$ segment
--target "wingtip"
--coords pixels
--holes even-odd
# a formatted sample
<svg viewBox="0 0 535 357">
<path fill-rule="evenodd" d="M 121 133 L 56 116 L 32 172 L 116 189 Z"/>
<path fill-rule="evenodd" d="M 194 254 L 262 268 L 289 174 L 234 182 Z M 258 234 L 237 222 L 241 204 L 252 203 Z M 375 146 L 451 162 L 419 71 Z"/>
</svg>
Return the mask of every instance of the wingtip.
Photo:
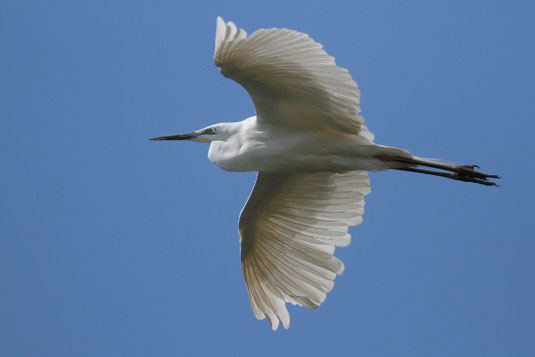
<svg viewBox="0 0 535 357">
<path fill-rule="evenodd" d="M 216 58 L 218 49 L 223 41 L 224 41 L 226 30 L 226 25 L 222 17 L 221 16 L 217 16 L 216 25 L 215 47 L 214 54 L 214 59 Z"/>
</svg>

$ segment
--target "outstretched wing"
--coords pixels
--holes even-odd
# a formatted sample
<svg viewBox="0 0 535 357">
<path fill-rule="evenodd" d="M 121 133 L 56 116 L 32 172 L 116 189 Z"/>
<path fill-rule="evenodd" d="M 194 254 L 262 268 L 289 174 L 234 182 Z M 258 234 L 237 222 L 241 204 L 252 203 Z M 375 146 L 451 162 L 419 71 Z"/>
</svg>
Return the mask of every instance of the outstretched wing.
<svg viewBox="0 0 535 357">
<path fill-rule="evenodd" d="M 247 290 L 254 314 L 259 319 L 267 318 L 273 330 L 277 329 L 280 321 L 285 328 L 289 327 L 290 318 L 285 303 L 297 304 L 312 309 L 317 309 L 333 286 L 336 275 L 342 273 L 344 268 L 343 263 L 333 256 L 335 246 L 346 246 L 351 242 L 347 227 L 359 224 L 364 210 L 364 196 L 370 192 L 367 171 L 354 171 L 345 173 L 281 174 L 273 174 L 259 173 L 253 190 L 240 216 L 239 227 L 241 250 L 241 264 Z"/>
<path fill-rule="evenodd" d="M 223 75 L 236 81 L 246 89 L 254 103 L 258 120 L 263 121 L 275 121 L 279 124 L 289 125 L 316 130 L 337 130 L 346 133 L 359 134 L 373 141 L 373 135 L 365 128 L 363 117 L 359 115 L 360 109 L 359 104 L 360 100 L 357 85 L 352 79 L 347 69 L 336 66 L 334 58 L 326 53 L 321 45 L 302 33 L 286 29 L 260 29 L 248 37 L 245 31 L 237 28 L 232 22 L 226 23 L 218 16 L 214 60 Z"/>
</svg>

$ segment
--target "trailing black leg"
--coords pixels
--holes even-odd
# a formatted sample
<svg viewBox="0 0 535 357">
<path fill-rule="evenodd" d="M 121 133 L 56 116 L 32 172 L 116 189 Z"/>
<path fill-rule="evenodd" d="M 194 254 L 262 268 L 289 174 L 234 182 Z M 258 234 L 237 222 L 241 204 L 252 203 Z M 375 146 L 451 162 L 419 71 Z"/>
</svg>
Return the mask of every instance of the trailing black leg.
<svg viewBox="0 0 535 357">
<path fill-rule="evenodd" d="M 480 184 L 488 186 L 499 186 L 494 182 L 487 180 L 489 179 L 499 179 L 499 175 L 487 174 L 474 170 L 480 166 L 475 165 L 451 165 L 423 160 L 424 159 L 407 158 L 396 156 L 390 156 L 382 155 L 377 157 L 380 160 L 406 164 L 406 166 L 394 167 L 393 169 L 420 173 L 443 177 L 455 180 Z M 418 166 L 428 167 L 446 171 L 446 172 L 421 169 Z"/>
<path fill-rule="evenodd" d="M 404 171 L 414 172 L 426 174 L 443 177 L 455 180 L 467 182 L 471 182 L 480 184 L 488 186 L 500 186 L 495 183 L 486 179 L 480 179 L 472 176 L 461 174 L 454 172 L 444 172 L 427 170 L 415 168 L 409 168 L 395 168 L 393 169 Z"/>
</svg>

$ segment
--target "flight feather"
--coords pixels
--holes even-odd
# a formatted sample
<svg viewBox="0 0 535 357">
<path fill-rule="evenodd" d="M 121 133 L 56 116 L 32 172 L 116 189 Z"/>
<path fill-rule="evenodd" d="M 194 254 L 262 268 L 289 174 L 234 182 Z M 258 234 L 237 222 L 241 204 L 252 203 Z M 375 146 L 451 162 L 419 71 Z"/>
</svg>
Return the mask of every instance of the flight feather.
<svg viewBox="0 0 535 357">
<path fill-rule="evenodd" d="M 316 42 L 304 33 L 286 29 L 260 29 L 249 36 L 231 22 L 226 23 L 218 16 L 217 23 L 214 61 L 223 75 L 236 81 L 245 88 L 253 100 L 259 121 L 275 121 L 281 125 L 291 125 L 310 130 L 336 130 L 346 133 L 363 135 L 373 141 L 373 136 L 364 125 L 364 120 L 360 114 L 360 94 L 356 83 L 351 77 L 347 69 L 337 66 L 333 57 L 329 55 L 322 49 L 322 45 Z"/>
<path fill-rule="evenodd" d="M 247 290 L 255 316 L 260 319 L 267 318 L 272 328 L 276 330 L 280 322 L 285 328 L 289 327 L 290 318 L 284 303 L 288 302 L 312 309 L 318 308 L 333 287 L 336 275 L 342 273 L 344 268 L 343 263 L 333 256 L 335 246 L 346 246 L 351 242 L 347 227 L 360 224 L 364 210 L 364 196 L 370 192 L 367 171 L 353 171 L 348 173 L 278 174 L 259 173 L 253 190 L 240 216 L 239 227 L 241 250 L 241 264 Z"/>
</svg>

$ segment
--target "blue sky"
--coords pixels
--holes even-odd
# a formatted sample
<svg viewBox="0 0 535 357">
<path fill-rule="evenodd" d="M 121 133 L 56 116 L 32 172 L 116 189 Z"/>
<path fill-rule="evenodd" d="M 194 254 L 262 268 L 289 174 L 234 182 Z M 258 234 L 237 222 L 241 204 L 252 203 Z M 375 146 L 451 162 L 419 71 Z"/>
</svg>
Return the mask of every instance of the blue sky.
<svg viewBox="0 0 535 357">
<path fill-rule="evenodd" d="M 303 1 L 225 2 L 143 1 L 7 1 L 0 5 L 1 80 L 0 85 L 0 154 L 2 163 L 0 213 L 0 356 L 13 356 L 330 355 L 387 356 L 532 356 L 535 349 L 535 253 L 534 190 L 535 46 L 534 3 L 527 1 Z M 320 309 L 314 312 L 290 306 L 291 328 L 273 333 L 266 322 L 256 320 L 250 308 L 240 271 L 237 226 L 238 215 L 252 187 L 255 173 L 225 173 L 206 159 L 207 144 L 146 141 L 148 137 L 197 129 L 216 122 L 238 121 L 254 114 L 252 104 L 242 87 L 222 77 L 212 63 L 215 21 L 218 14 L 250 32 L 262 27 L 287 27 L 310 34 L 351 73 L 361 89 L 363 114 L 378 143 L 406 148 L 416 155 L 479 164 L 484 171 L 503 175 L 500 189 L 401 172 L 373 173 L 363 223 L 351 229 L 352 245 L 336 251 L 347 267 Z"/>
</svg>

